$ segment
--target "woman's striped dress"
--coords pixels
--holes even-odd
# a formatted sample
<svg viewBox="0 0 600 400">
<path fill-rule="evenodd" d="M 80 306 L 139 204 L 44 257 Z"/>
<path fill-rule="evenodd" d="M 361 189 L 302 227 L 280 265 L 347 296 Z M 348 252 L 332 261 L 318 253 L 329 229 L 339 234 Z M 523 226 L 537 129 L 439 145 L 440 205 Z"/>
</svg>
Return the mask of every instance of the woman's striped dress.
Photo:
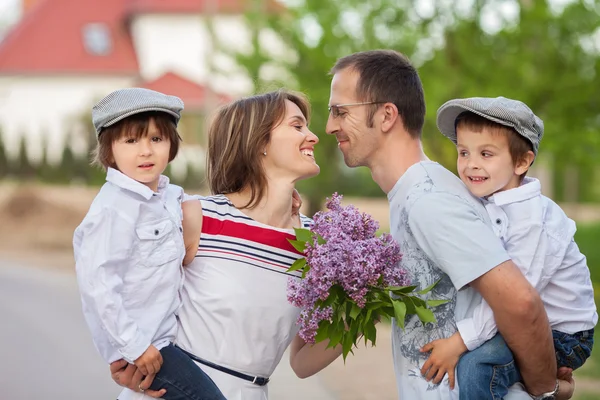
<svg viewBox="0 0 600 400">
<path fill-rule="evenodd" d="M 272 374 L 298 329 L 296 322 L 300 311 L 288 303 L 286 293 L 288 278 L 299 274 L 285 272 L 300 255 L 287 240 L 295 238 L 293 230 L 279 229 L 257 222 L 234 207 L 227 197 L 220 195 L 198 198 L 203 208 L 203 221 L 201 238 L 195 260 L 185 268 L 185 278 L 182 293 L 182 307 L 179 312 L 180 324 L 177 344 L 183 348 L 206 360 L 254 376 L 268 377 Z M 202 365 L 202 369 L 212 378 L 228 400 L 264 400 L 268 398 L 268 385 L 262 387 Z M 303 226 L 308 228 L 312 222 L 309 218 L 302 216 L 301 221 Z"/>
</svg>

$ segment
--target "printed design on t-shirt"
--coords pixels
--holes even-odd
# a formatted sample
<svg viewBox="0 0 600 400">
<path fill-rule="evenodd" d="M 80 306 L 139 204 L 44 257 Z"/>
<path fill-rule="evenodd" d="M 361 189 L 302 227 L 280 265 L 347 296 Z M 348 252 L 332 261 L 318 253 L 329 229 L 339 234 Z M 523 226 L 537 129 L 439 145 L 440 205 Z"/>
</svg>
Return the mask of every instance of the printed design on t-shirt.
<svg viewBox="0 0 600 400">
<path fill-rule="evenodd" d="M 437 320 L 436 324 L 429 323 L 424 326 L 417 316 L 406 318 L 404 330 L 394 325 L 395 345 L 399 353 L 394 356 L 404 358 L 400 363 L 407 369 L 402 373 L 410 377 L 417 377 L 427 384 L 427 390 L 434 390 L 438 385 L 426 383 L 421 374 L 420 369 L 429 356 L 419 351 L 422 346 L 434 340 L 451 336 L 456 330 L 456 325 L 454 319 L 454 311 L 456 299 L 456 291 L 449 277 L 440 270 L 434 264 L 418 246 L 409 226 L 407 207 L 421 195 L 432 190 L 432 180 L 427 180 L 414 188 L 408 197 L 404 208 L 393 214 L 392 221 L 398 234 L 397 240 L 403 253 L 402 266 L 409 271 L 413 284 L 420 288 L 424 288 L 439 280 L 439 282 L 429 296 L 436 299 L 446 299 L 451 300 L 444 305 L 434 308 L 434 313 Z"/>
</svg>

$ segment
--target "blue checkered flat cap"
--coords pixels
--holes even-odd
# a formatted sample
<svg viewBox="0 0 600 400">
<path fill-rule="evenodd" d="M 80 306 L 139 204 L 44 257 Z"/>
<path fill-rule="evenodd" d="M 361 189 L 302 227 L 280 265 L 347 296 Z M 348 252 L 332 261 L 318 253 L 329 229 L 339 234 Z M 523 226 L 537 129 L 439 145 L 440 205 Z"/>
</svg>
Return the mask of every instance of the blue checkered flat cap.
<svg viewBox="0 0 600 400">
<path fill-rule="evenodd" d="M 493 98 L 477 97 L 472 98 L 458 99 L 450 100 L 442 105 L 437 112 L 437 126 L 441 133 L 450 139 L 456 144 L 456 119 L 462 112 L 469 111 L 479 115 L 493 122 L 513 128 L 522 136 L 532 143 L 533 151 L 536 156 L 544 131 L 543 121 L 533 113 L 533 111 L 523 102 L 502 97 Z"/>
<path fill-rule="evenodd" d="M 184 105 L 180 98 L 151 90 L 142 88 L 127 88 L 114 91 L 97 103 L 92 109 L 92 120 L 98 136 L 104 128 L 108 127 L 132 115 L 144 112 L 155 111 L 164 112 L 171 115 L 174 119 L 175 125 L 179 122 Z"/>
</svg>

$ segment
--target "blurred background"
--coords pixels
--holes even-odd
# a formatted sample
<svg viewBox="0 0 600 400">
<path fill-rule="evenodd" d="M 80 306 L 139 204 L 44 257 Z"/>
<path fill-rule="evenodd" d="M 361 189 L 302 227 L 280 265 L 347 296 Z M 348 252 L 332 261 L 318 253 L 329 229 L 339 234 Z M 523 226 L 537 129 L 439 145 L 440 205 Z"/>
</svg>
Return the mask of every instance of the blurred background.
<svg viewBox="0 0 600 400">
<path fill-rule="evenodd" d="M 313 106 L 311 129 L 322 139 L 315 153 L 322 174 L 300 185 L 306 215 L 319 210 L 325 197 L 336 191 L 380 221 L 382 231 L 388 230 L 388 203 L 366 169 L 348 169 L 340 158 L 335 139 L 325 136 L 331 67 L 337 58 L 363 49 L 390 48 L 407 54 L 418 68 L 424 85 L 428 111 L 423 135 L 427 155 L 455 171 L 456 150 L 435 128 L 435 111 L 449 98 L 476 96 L 506 96 L 524 101 L 545 121 L 545 135 L 531 175 L 541 179 L 544 193 L 559 203 L 578 224 L 577 241 L 587 258 L 595 286 L 600 284 L 600 33 L 600 2 L 595 0 L 337 0 L 332 2 L 317 0 L 0 0 L 0 322 L 0 399 L 114 398 L 117 392 L 83 325 L 73 274 L 71 236 L 104 180 L 104 172 L 89 166 L 89 152 L 96 143 L 89 110 L 95 102 L 117 88 L 141 86 L 181 97 L 186 106 L 180 125 L 184 147 L 166 173 L 190 193 L 206 193 L 205 168 L 206 127 L 216 107 L 241 96 L 284 86 L 307 93 Z M 340 360 L 310 380 L 300 381 L 291 375 L 285 359 L 270 385 L 273 399 L 396 399 L 388 326 L 380 323 L 377 348 L 359 349 L 345 364 Z M 578 399 L 600 399 L 600 348 L 576 375 Z"/>
</svg>

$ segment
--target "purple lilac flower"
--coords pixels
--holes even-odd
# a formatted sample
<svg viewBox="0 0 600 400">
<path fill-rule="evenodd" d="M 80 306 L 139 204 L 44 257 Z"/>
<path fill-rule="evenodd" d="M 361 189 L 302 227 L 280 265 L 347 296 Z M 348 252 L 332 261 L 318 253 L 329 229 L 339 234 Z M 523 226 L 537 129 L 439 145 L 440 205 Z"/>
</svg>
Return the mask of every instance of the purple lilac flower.
<svg viewBox="0 0 600 400">
<path fill-rule="evenodd" d="M 311 230 L 325 239 L 326 244 L 307 244 L 305 255 L 310 270 L 302 281 L 291 277 L 288 287 L 288 300 L 294 305 L 303 309 L 299 318 L 300 327 L 300 335 L 306 342 L 313 343 L 319 321 L 330 320 L 333 310 L 329 307 L 322 310 L 315 305 L 318 300 L 325 301 L 329 295 L 331 287 L 338 284 L 350 298 L 361 308 L 365 305 L 370 287 L 405 286 L 409 284 L 407 272 L 398 265 L 401 258 L 399 246 L 388 233 L 378 237 L 374 236 L 380 225 L 369 215 L 361 212 L 355 207 L 351 205 L 343 207 L 341 203 L 342 196 L 335 193 L 326 203 L 327 211 L 319 212 L 314 216 L 314 224 Z"/>
</svg>

